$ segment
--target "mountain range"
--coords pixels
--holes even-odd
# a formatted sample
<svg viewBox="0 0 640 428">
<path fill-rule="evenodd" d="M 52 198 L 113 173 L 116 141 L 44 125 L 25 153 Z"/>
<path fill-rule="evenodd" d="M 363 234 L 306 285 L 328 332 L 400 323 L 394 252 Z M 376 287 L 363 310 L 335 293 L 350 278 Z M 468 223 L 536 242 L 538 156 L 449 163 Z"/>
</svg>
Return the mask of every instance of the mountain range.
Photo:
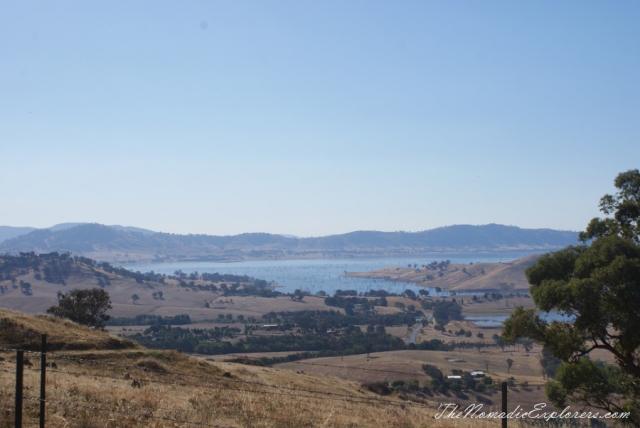
<svg viewBox="0 0 640 428">
<path fill-rule="evenodd" d="M 455 225 L 417 232 L 393 232 L 359 231 L 338 235 L 302 238 L 264 233 L 248 233 L 230 236 L 194 235 L 183 235 L 155 232 L 146 229 L 118 226 L 109 226 L 93 223 L 66 223 L 49 229 L 12 228 L 15 233 L 23 233 L 0 242 L 0 253 L 37 252 L 70 252 L 103 261 L 131 262 L 193 260 L 227 261 L 253 259 L 375 257 L 401 255 L 417 255 L 435 252 L 465 252 L 526 250 L 543 252 L 558 249 L 577 242 L 577 232 L 546 229 L 523 229 L 518 227 L 493 224 L 477 226 L 469 225 Z M 7 237 L 6 227 L 0 227 L 0 231 Z"/>
<path fill-rule="evenodd" d="M 22 227 L 0 226 L 0 244 L 6 240 L 27 234 L 38 229 L 34 227 Z M 111 225 L 110 227 L 120 230 L 135 232 L 139 232 L 145 234 L 153 234 L 157 232 L 146 229 L 135 227 L 115 225 Z M 79 223 L 62 223 L 46 228 L 52 231 L 58 231 L 75 227 L 80 225 L 89 224 L 81 222 Z"/>
</svg>

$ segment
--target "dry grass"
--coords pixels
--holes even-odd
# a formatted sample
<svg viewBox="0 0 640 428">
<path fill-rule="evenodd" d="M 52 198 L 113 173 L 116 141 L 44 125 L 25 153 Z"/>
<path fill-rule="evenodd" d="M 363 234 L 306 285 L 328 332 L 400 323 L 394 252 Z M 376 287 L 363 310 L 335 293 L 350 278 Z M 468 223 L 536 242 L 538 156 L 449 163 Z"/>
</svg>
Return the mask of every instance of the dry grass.
<svg viewBox="0 0 640 428">
<path fill-rule="evenodd" d="M 60 350 L 48 354 L 47 361 L 56 365 L 47 369 L 47 427 L 75 427 L 114 428 L 211 426 L 228 427 L 437 427 L 445 428 L 498 427 L 500 420 L 454 419 L 434 419 L 439 401 L 452 402 L 451 397 L 413 398 L 401 395 L 378 396 L 362 386 L 360 379 L 343 380 L 333 376 L 341 374 L 311 370 L 307 365 L 292 366 L 292 370 L 254 366 L 227 362 L 213 362 L 189 356 L 177 351 L 148 350 L 139 346 L 123 349 L 121 340 L 113 347 L 112 336 L 67 322 L 40 316 L 31 316 L 3 310 L 0 318 L 5 320 L 0 346 L 35 347 L 29 333 L 45 331 L 52 337 L 59 337 Z M 459 357 L 458 353 L 402 351 L 372 355 L 371 363 L 365 361 L 366 355 L 345 357 L 351 367 L 368 365 L 382 369 L 414 372 L 419 379 L 420 364 L 434 358 L 444 361 L 447 356 Z M 15 352 L 0 352 L 0 428 L 13 426 L 13 400 L 15 376 Z M 24 421 L 34 423 L 38 418 L 39 352 L 27 352 L 30 364 L 25 367 L 24 383 L 25 387 Z M 479 359 L 470 354 L 464 356 L 470 366 L 481 366 Z M 338 363 L 337 359 L 320 359 L 311 361 Z M 516 362 L 511 372 L 526 370 Z M 512 421 L 509 426 L 519 426 Z"/>
<path fill-rule="evenodd" d="M 222 362 L 214 363 L 175 351 L 153 351 L 138 347 L 131 349 L 109 349 L 111 336 L 62 321 L 3 311 L 1 317 L 12 322 L 5 325 L 2 346 L 8 346 L 4 339 L 10 339 L 11 346 L 32 345 L 31 341 L 20 344 L 25 331 L 45 331 L 53 337 L 65 337 L 66 342 L 61 351 L 48 353 L 48 361 L 57 364 L 47 370 L 47 426 L 74 427 L 162 427 L 191 426 L 195 423 L 217 426 L 244 427 L 408 427 L 498 426 L 495 421 L 466 421 L 453 423 L 448 420 L 434 420 L 435 403 L 409 401 L 396 396 L 379 397 L 355 383 L 324 375 Z M 0 428 L 12 426 L 15 371 L 15 353 L 0 352 Z M 25 366 L 25 389 L 24 420 L 33 422 L 37 417 L 39 381 L 39 353 L 26 353 L 32 365 Z M 97 345 L 91 350 L 66 350 L 91 341 Z"/>
<path fill-rule="evenodd" d="M 15 348 L 19 347 L 23 349 L 40 350 L 41 340 L 41 334 L 47 334 L 48 350 L 89 350 L 112 349 L 136 349 L 141 347 L 131 340 L 114 337 L 67 320 L 41 315 L 34 316 L 4 309 L 0 309 L 0 343 L 3 348 Z"/>
<path fill-rule="evenodd" d="M 373 353 L 368 357 L 364 355 L 356 355 L 313 359 L 281 364 L 276 366 L 288 369 L 339 377 L 348 380 L 362 383 L 399 380 L 409 381 L 414 379 L 419 381 L 420 386 L 429 385 L 431 378 L 422 371 L 422 364 L 436 365 L 447 376 L 453 370 L 485 370 L 485 361 L 489 362 L 489 374 L 495 381 L 504 380 L 511 376 L 515 377 L 518 385 L 526 380 L 531 387 L 513 389 L 509 399 L 510 406 L 520 405 L 530 409 L 534 405 L 541 402 L 548 403 L 542 385 L 543 381 L 539 367 L 538 357 L 539 347 L 530 353 L 518 352 L 503 352 L 498 348 L 490 348 L 479 353 L 474 349 L 451 352 L 410 350 Z M 484 394 L 466 393 L 467 398 L 434 394 L 428 400 L 439 402 L 449 402 L 454 401 L 464 405 L 483 402 L 489 405 L 500 406 L 500 393 L 488 393 Z M 509 357 L 515 361 L 508 374 L 506 361 Z"/>
<path fill-rule="evenodd" d="M 392 281 L 410 282 L 429 287 L 439 287 L 445 290 L 454 290 L 458 291 L 467 290 L 529 290 L 529 285 L 524 275 L 524 270 L 536 261 L 539 255 L 532 255 L 509 263 L 478 263 L 471 265 L 451 264 L 441 272 L 443 276 L 438 276 L 440 271 L 423 268 L 416 269 L 404 267 L 391 267 L 369 272 L 357 272 L 346 274 L 350 277 L 385 279 Z M 424 279 L 427 275 L 431 275 L 435 278 L 431 280 Z"/>
<path fill-rule="evenodd" d="M 48 358 L 57 363 L 57 369 L 49 369 L 47 385 L 48 394 L 47 417 L 50 426 L 131 427 L 165 427 L 176 426 L 176 420 L 223 426 L 244 427 L 313 427 L 326 426 L 347 427 L 370 426 L 404 427 L 432 426 L 435 408 L 385 397 L 383 402 L 375 395 L 352 383 L 325 376 L 227 363 L 209 363 L 186 358 L 182 361 L 174 361 L 167 353 L 155 352 L 155 357 L 163 358 L 163 366 L 175 371 L 197 374 L 198 378 L 143 370 L 137 366 L 153 357 L 143 356 L 111 355 L 105 360 L 118 362 L 122 366 L 106 366 L 71 360 Z M 1 394 L 0 409 L 5 415 L 13 406 L 13 401 L 6 396 L 12 393 L 14 363 L 9 355 L 3 354 L 5 361 L 0 362 Z M 29 368 L 25 372 L 26 396 L 37 395 L 39 373 Z M 35 419 L 37 415 L 37 401 L 27 400 L 25 404 L 25 419 Z M 0 426 L 11 426 L 10 418 L 5 418 Z M 73 357 L 87 356 L 76 352 Z M 185 422 L 177 422 L 181 427 Z M 282 389 L 277 386 L 294 389 Z"/>
<path fill-rule="evenodd" d="M 173 316 L 186 313 L 194 320 L 216 319 L 219 314 L 233 314 L 234 318 L 239 315 L 260 317 L 270 311 L 332 310 L 344 311 L 338 308 L 329 308 L 324 303 L 324 299 L 312 296 L 305 297 L 302 302 L 292 301 L 290 297 L 266 298 L 254 296 L 244 296 L 223 297 L 221 292 L 193 290 L 179 286 L 176 281 L 167 280 L 166 284 L 150 283 L 139 284 L 130 278 L 125 278 L 109 274 L 111 285 L 105 287 L 111 298 L 113 309 L 108 313 L 112 316 L 123 317 L 132 317 L 139 314 L 152 314 L 162 316 Z M 9 280 L 0 281 L 7 289 L 0 300 L 0 308 L 12 309 L 27 313 L 45 313 L 46 309 L 57 304 L 57 292 L 66 292 L 74 288 L 86 289 L 98 287 L 96 276 L 91 274 L 83 267 L 80 272 L 74 272 L 66 279 L 67 285 L 52 284 L 45 281 L 35 279 L 33 272 L 17 276 L 16 280 L 30 282 L 33 295 L 27 296 L 21 293 L 19 287 L 14 288 Z M 154 299 L 153 293 L 163 291 L 164 299 Z M 140 299 L 134 305 L 131 298 L 136 293 Z M 205 302 L 210 304 L 210 308 L 205 308 Z"/>
</svg>

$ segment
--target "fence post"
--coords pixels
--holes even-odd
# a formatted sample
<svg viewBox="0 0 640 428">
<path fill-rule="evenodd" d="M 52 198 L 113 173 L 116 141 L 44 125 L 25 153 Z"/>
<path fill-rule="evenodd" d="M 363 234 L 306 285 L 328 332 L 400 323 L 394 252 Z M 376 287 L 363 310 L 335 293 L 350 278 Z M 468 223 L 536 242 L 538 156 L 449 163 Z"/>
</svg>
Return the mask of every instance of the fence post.
<svg viewBox="0 0 640 428">
<path fill-rule="evenodd" d="M 502 419 L 502 428 L 507 428 L 507 418 L 506 416 L 508 411 L 507 400 L 507 382 L 502 382 L 501 387 L 502 385 L 502 412 L 504 413 L 504 417 Z"/>
<path fill-rule="evenodd" d="M 22 409 L 23 395 L 22 397 L 23 389 L 23 380 L 24 350 L 17 350 L 16 369 L 16 380 L 15 387 L 16 385 L 15 402 L 15 428 L 22 428 Z"/>
<path fill-rule="evenodd" d="M 45 410 L 46 388 L 46 369 L 47 335 L 42 333 L 41 352 L 41 368 L 40 391 L 40 411 L 39 418 L 40 428 L 45 428 Z"/>
</svg>

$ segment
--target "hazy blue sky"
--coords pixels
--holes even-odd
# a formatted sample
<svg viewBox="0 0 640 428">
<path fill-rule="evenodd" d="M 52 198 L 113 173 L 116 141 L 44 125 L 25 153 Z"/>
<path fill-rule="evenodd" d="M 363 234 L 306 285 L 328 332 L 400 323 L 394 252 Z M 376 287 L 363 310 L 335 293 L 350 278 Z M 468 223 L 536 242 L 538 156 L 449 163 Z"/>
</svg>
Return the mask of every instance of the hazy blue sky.
<svg viewBox="0 0 640 428">
<path fill-rule="evenodd" d="M 640 2 L 634 1 L 149 1 L 4 1 L 0 5 L 0 225 L 46 227 L 56 223 L 79 221 L 138 226 L 166 232 L 224 234 L 258 231 L 313 236 L 367 229 L 417 231 L 446 225 L 499 223 L 523 227 L 581 230 L 595 214 L 600 196 L 611 191 L 616 173 L 640 167 Z"/>
</svg>

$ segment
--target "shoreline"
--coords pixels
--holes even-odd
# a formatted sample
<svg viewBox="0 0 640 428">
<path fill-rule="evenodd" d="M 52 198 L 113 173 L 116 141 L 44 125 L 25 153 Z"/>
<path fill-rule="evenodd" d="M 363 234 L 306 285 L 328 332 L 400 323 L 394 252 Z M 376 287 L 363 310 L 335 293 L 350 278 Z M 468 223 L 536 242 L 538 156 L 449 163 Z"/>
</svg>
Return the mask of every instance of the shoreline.
<svg viewBox="0 0 640 428">
<path fill-rule="evenodd" d="M 195 255 L 182 257 L 178 256 L 163 256 L 159 258 L 147 253 L 131 253 L 130 257 L 122 258 L 122 253 L 108 252 L 110 253 L 98 252 L 72 253 L 97 260 L 124 266 L 132 264 L 158 264 L 181 263 L 194 263 L 198 262 L 209 263 L 236 263 L 248 261 L 274 261 L 297 260 L 353 260 L 364 259 L 403 258 L 440 257 L 466 255 L 481 255 L 503 253 L 523 253 L 523 255 L 543 254 L 560 248 L 501 248 L 499 249 L 453 250 L 414 252 L 356 252 L 348 252 L 329 254 L 322 252 L 286 254 L 275 256 L 262 256 L 258 257 L 245 254 L 221 255 Z"/>
</svg>

